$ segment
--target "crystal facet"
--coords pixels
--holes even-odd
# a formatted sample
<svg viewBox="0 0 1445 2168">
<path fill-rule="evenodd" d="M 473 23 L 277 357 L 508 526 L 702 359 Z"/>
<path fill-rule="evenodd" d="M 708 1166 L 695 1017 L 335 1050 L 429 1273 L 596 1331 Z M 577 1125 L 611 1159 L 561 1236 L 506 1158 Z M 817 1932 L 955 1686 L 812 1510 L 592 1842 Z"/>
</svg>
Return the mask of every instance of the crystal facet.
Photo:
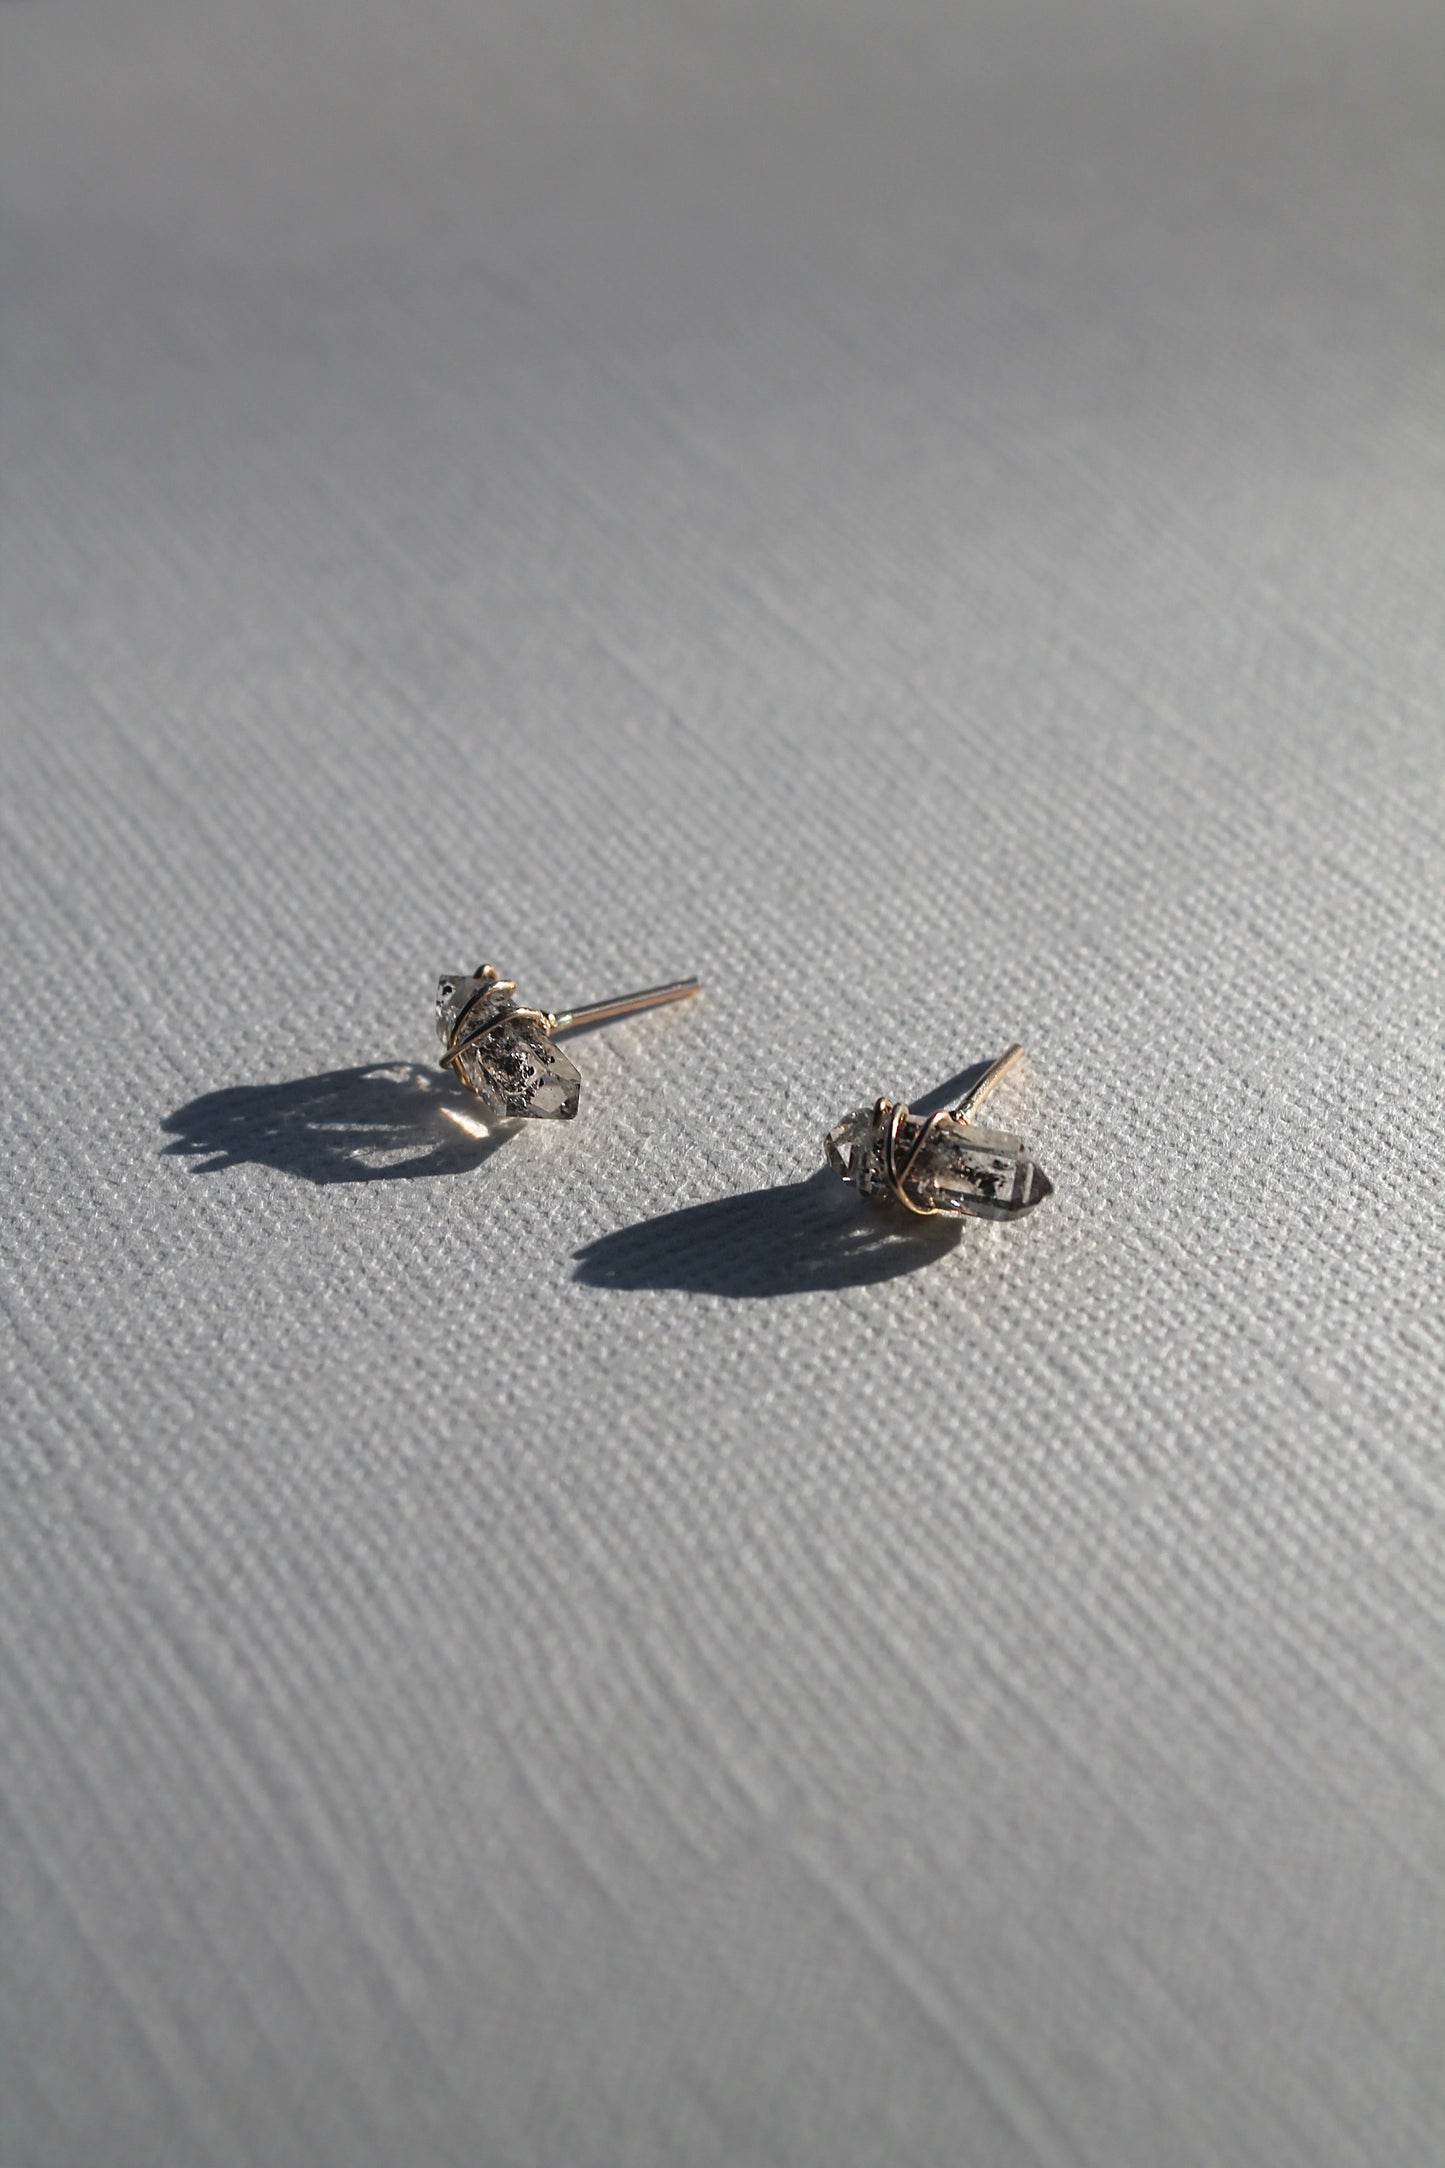
<svg viewBox="0 0 1445 2168">
<path fill-rule="evenodd" d="M 546 1027 L 532 1013 L 522 1012 L 512 994 L 486 977 L 451 974 L 439 981 L 437 1000 L 437 1031 L 443 1046 L 450 1047 L 460 1019 L 459 1043 L 454 1065 L 460 1078 L 473 1089 L 494 1121 L 523 1117 L 571 1119 L 578 1110 L 581 1077 L 574 1063 L 554 1045 Z"/>
<path fill-rule="evenodd" d="M 908 1168 L 901 1185 L 906 1199 L 924 1211 L 957 1216 L 1013 1218 L 1050 1195 L 1053 1186 L 1038 1164 L 1027 1157 L 1020 1138 L 982 1129 L 951 1115 L 933 1126 L 910 1165 L 908 1157 L 926 1125 L 923 1117 L 909 1114 L 900 1124 L 896 1153 L 897 1166 Z M 889 1194 L 886 1160 L 887 1115 L 865 1107 L 842 1118 L 824 1139 L 828 1164 L 864 1196 L 879 1201 Z"/>
</svg>

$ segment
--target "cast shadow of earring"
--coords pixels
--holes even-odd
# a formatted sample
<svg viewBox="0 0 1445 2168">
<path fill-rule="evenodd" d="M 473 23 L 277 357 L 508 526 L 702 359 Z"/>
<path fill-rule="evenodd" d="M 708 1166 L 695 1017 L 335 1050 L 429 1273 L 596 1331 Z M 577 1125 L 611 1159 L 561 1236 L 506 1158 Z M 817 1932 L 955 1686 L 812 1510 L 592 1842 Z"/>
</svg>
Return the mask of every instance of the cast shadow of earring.
<svg viewBox="0 0 1445 2168">
<path fill-rule="evenodd" d="M 269 1084 L 228 1087 L 194 1098 L 168 1114 L 161 1127 L 175 1139 L 162 1152 L 190 1160 L 194 1172 L 207 1173 L 247 1164 L 266 1166 L 313 1184 L 397 1180 L 458 1174 L 475 1169 L 499 1148 L 518 1125 L 510 1123 L 489 1129 L 478 1117 L 476 1099 L 437 1073 L 409 1063 L 377 1063 Z"/>
<path fill-rule="evenodd" d="M 747 1299 L 840 1289 L 878 1283 L 918 1270 L 956 1248 L 963 1232 L 959 1221 L 909 1218 L 900 1206 L 870 1207 L 825 1167 L 804 1180 L 727 1197 L 647 1219 L 596 1240 L 575 1254 L 575 1282 L 615 1290 L 669 1289 Z M 990 1066 L 978 1062 L 912 1103 L 914 1111 L 925 1115 L 958 1101 Z"/>
</svg>

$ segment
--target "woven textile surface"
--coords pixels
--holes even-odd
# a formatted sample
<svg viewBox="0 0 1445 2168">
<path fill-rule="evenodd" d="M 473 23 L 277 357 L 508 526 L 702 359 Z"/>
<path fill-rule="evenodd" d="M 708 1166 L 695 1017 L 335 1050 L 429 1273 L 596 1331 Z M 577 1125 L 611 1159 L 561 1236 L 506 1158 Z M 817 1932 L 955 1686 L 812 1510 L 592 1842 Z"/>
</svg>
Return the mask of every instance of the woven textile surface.
<svg viewBox="0 0 1445 2168">
<path fill-rule="evenodd" d="M 1437 0 L 777 0 L 14 0 L 0 11 L 4 1146 L 0 1424 L 0 2162 L 20 2168 L 1418 2168 L 1445 2144 L 1445 1009 L 1444 150 Z M 826 1126 L 879 1093 L 931 1096 L 1017 1038 L 1033 1069 L 1011 1112 L 1057 1189 L 1018 1225 L 899 1235 L 820 1166 Z M 434 982 L 489 959 L 551 1008 L 699 972 L 702 1000 L 579 1037 L 580 1119 L 469 1136 L 435 1067 Z"/>
</svg>

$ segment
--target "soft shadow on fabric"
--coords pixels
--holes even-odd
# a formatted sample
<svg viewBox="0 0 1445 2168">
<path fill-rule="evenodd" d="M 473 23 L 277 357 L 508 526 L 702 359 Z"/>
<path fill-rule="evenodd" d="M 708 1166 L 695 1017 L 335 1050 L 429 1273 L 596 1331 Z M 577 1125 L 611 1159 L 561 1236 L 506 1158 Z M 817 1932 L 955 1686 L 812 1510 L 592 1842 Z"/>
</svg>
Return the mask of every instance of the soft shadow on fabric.
<svg viewBox="0 0 1445 2168">
<path fill-rule="evenodd" d="M 868 1207 L 826 1167 L 806 1179 L 731 1196 L 649 1218 L 596 1240 L 575 1254 L 575 1280 L 587 1286 L 617 1290 L 667 1289 L 753 1299 L 869 1285 L 919 1270 L 955 1250 L 962 1232 L 957 1222 L 910 1219 L 901 1209 Z M 981 1061 L 911 1102 L 917 1112 L 928 1114 L 961 1098 L 989 1065 Z"/>
<path fill-rule="evenodd" d="M 576 1254 L 575 1279 L 585 1285 L 616 1290 L 671 1289 L 733 1297 L 757 1298 L 866 1285 L 916 1270 L 957 1246 L 957 1225 L 938 1233 L 930 1223 L 908 1223 L 900 1212 L 865 1209 L 826 1169 L 804 1181 L 761 1189 L 664 1214 L 600 1238 Z"/>
<path fill-rule="evenodd" d="M 476 1168 L 506 1141 L 516 1124 L 489 1133 L 479 1128 L 475 1098 L 431 1072 L 409 1063 L 364 1065 L 271 1084 L 229 1087 L 205 1094 L 175 1109 L 161 1125 L 175 1140 L 163 1148 L 165 1155 L 190 1159 L 196 1172 L 210 1172 L 245 1164 L 263 1165 L 312 1183 L 361 1182 L 461 1174 Z"/>
</svg>

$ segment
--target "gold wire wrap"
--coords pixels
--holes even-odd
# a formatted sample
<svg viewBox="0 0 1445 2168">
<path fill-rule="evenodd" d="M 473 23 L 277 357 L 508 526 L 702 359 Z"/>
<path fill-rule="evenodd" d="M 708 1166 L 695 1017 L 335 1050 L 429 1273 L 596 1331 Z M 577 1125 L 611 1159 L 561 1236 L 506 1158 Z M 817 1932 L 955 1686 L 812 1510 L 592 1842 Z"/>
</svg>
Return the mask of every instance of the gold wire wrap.
<svg viewBox="0 0 1445 2168">
<path fill-rule="evenodd" d="M 547 1019 L 538 1011 L 513 1008 L 470 1033 L 463 1030 L 467 1019 L 482 1003 L 515 993 L 516 982 L 501 979 L 495 967 L 489 964 L 478 965 L 473 975 L 479 982 L 476 990 L 459 1011 L 448 1034 L 447 1047 L 441 1058 L 441 1067 L 452 1067 L 457 1076 L 461 1076 L 459 1058 L 465 1050 L 508 1021 L 523 1020 L 540 1022 L 546 1029 Z"/>
<path fill-rule="evenodd" d="M 898 1161 L 898 1142 L 903 1125 L 910 1117 L 910 1110 L 906 1102 L 898 1102 L 890 1108 L 883 1152 L 884 1172 L 890 1192 L 910 1213 L 920 1217 L 937 1216 L 939 1208 L 921 1205 L 910 1196 L 903 1185 L 927 1140 L 942 1123 L 956 1118 L 949 1110 L 940 1110 L 924 1120 L 901 1165 Z"/>
<path fill-rule="evenodd" d="M 940 1110 L 923 1120 L 900 1165 L 898 1158 L 899 1138 L 905 1123 L 911 1118 L 907 1102 L 893 1102 L 882 1096 L 875 1104 L 875 1121 L 887 1121 L 882 1150 L 883 1171 L 889 1192 L 911 1215 L 922 1217 L 940 1216 L 940 1208 L 918 1204 L 907 1192 L 903 1185 L 930 1136 L 945 1122 L 954 1121 L 969 1127 L 974 1109 L 1024 1056 L 1022 1045 L 1014 1043 L 985 1072 L 955 1108 Z"/>
<path fill-rule="evenodd" d="M 466 1020 L 480 1004 L 496 995 L 504 995 L 516 992 L 516 982 L 501 980 L 495 966 L 484 964 L 478 966 L 472 976 L 479 982 L 476 990 L 459 1011 L 448 1034 L 447 1049 L 442 1058 L 442 1065 L 455 1065 L 455 1056 L 461 1049 L 461 1034 Z"/>
<path fill-rule="evenodd" d="M 441 1058 L 441 1065 L 457 1069 L 461 1055 L 468 1049 L 505 1025 L 528 1022 L 540 1025 L 544 1031 L 550 1033 L 553 1021 L 546 1013 L 527 1007 L 517 1007 L 509 1009 L 462 1037 L 458 1037 L 456 1026 L 449 1036 L 448 1048 Z M 474 1001 L 466 1005 L 468 1010 L 476 1006 Z"/>
</svg>

